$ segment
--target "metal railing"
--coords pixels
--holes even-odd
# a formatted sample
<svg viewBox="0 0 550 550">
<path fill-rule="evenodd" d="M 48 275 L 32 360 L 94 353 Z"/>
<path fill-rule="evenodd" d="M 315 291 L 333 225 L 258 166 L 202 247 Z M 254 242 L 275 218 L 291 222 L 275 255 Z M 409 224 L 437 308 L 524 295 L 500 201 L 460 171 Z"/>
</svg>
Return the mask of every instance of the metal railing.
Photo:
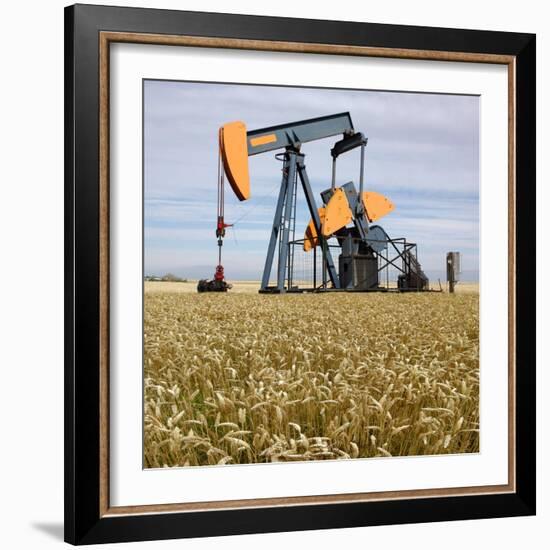
<svg viewBox="0 0 550 550">
<path fill-rule="evenodd" d="M 428 289 L 429 282 L 421 267 L 417 257 L 417 245 L 402 238 L 388 238 L 386 239 L 369 239 L 369 243 L 376 248 L 368 247 L 367 252 L 370 258 L 376 258 L 378 279 L 375 287 L 361 290 L 380 291 L 416 291 Z M 297 239 L 289 242 L 289 262 L 287 266 L 287 279 L 285 284 L 287 291 L 315 291 L 334 290 L 327 278 L 325 256 L 326 250 L 330 250 L 336 262 L 342 251 L 341 241 L 336 237 L 332 237 L 307 252 L 303 248 L 305 239 Z M 358 238 L 353 238 L 352 241 L 355 249 L 365 251 L 365 244 Z M 358 281 L 357 287 L 361 287 L 362 281 Z M 345 290 L 356 290 L 349 288 Z"/>
</svg>

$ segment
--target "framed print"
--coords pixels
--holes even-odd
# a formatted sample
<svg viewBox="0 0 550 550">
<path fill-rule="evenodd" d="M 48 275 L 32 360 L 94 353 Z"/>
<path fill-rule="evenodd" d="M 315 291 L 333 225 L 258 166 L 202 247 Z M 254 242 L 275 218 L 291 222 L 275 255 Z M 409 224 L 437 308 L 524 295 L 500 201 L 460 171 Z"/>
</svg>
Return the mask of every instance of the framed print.
<svg viewBox="0 0 550 550">
<path fill-rule="evenodd" d="M 65 425 L 65 539 L 80 544 L 528 515 L 535 513 L 535 35 L 524 34 L 81 5 L 65 11 L 66 114 Z"/>
</svg>

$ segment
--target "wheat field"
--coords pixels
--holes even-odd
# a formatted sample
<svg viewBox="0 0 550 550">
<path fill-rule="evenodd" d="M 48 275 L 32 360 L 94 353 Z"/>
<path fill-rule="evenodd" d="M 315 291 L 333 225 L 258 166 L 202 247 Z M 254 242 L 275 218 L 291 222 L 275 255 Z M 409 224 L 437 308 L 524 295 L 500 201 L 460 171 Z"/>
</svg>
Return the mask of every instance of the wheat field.
<svg viewBox="0 0 550 550">
<path fill-rule="evenodd" d="M 144 463 L 147 468 L 418 455 L 479 452 L 479 391 L 478 294 L 475 287 L 457 294 L 435 293 L 257 295 L 257 284 L 238 287 L 226 294 L 199 294 L 182 289 L 185 283 L 147 283 L 145 287 L 144 328 Z"/>
</svg>

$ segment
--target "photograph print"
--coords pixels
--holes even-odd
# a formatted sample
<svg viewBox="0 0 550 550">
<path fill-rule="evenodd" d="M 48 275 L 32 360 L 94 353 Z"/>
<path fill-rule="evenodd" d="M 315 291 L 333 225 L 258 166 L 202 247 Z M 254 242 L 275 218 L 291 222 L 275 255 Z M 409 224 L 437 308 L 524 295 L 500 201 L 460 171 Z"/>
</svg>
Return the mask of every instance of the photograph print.
<svg viewBox="0 0 550 550">
<path fill-rule="evenodd" d="M 299 461 L 355 459 L 367 460 L 479 452 L 479 96 L 185 81 L 143 80 L 143 280 L 143 468 L 212 467 Z"/>
</svg>

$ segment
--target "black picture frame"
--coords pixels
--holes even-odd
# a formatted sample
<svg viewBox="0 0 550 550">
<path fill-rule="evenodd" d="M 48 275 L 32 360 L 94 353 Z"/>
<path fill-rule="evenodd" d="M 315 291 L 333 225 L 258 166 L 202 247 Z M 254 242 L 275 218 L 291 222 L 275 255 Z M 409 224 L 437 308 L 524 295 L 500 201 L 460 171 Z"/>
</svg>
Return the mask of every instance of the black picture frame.
<svg viewBox="0 0 550 550">
<path fill-rule="evenodd" d="M 83 544 L 286 531 L 531 515 L 535 514 L 535 406 L 535 138 L 536 134 L 535 85 L 536 37 L 531 34 L 315 20 L 84 5 L 76 5 L 65 8 L 65 450 L 65 541 L 74 544 Z M 515 317 L 516 366 L 515 373 L 515 491 L 509 493 L 377 501 L 144 514 L 102 515 L 100 503 L 100 318 L 100 134 L 99 43 L 101 31 L 208 37 L 315 44 L 329 44 L 407 50 L 457 52 L 513 56 L 515 68 L 515 215 Z"/>
</svg>

